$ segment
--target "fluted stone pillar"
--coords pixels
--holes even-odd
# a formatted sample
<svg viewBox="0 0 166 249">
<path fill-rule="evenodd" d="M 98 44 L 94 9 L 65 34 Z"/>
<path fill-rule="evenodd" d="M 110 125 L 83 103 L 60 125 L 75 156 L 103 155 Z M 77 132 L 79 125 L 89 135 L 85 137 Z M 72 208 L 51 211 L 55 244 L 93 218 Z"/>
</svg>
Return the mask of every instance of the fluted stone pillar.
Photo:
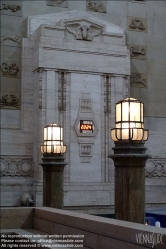
<svg viewBox="0 0 166 249">
<path fill-rule="evenodd" d="M 62 209 L 63 207 L 63 176 L 64 166 L 66 165 L 64 162 L 64 158 L 65 157 L 56 155 L 54 156 L 44 156 L 42 159 L 43 162 L 39 165 L 41 165 L 43 169 L 43 206 L 51 207 L 56 208 Z"/>
<path fill-rule="evenodd" d="M 146 147 L 144 147 L 144 142 L 132 141 L 119 141 L 115 142 L 115 146 L 113 149 L 115 154 L 108 156 L 113 159 L 115 168 L 115 218 L 121 220 L 129 221 L 144 224 L 145 220 L 145 167 L 146 161 L 150 156 L 146 154 L 145 155 Z"/>
</svg>

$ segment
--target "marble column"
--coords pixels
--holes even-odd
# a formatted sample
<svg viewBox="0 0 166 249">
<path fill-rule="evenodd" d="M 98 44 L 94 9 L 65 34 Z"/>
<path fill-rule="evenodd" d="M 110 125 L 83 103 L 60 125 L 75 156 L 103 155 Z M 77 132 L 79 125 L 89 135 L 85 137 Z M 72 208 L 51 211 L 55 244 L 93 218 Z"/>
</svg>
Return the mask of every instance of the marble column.
<svg viewBox="0 0 166 249">
<path fill-rule="evenodd" d="M 113 159 L 115 168 L 115 219 L 123 220 L 128 221 L 144 224 L 145 220 L 145 167 L 146 161 L 150 156 L 146 154 L 145 155 L 146 147 L 144 147 L 144 142 L 132 141 L 119 141 L 115 142 L 115 146 L 113 149 L 115 154 L 108 156 Z"/>
<path fill-rule="evenodd" d="M 66 165 L 64 162 L 64 158 L 63 156 L 56 155 L 54 156 L 45 156 L 42 158 L 42 162 L 40 165 L 42 166 L 43 170 L 43 206 L 51 207 L 56 208 L 62 209 L 63 207 L 63 176 L 64 166 Z"/>
</svg>

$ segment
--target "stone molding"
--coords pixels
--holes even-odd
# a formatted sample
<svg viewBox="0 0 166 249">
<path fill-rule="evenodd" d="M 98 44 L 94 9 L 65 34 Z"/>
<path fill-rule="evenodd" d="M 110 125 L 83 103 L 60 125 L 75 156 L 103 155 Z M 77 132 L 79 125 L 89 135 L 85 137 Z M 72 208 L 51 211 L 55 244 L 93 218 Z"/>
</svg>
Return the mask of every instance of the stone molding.
<svg viewBox="0 0 166 249">
<path fill-rule="evenodd" d="M 144 0 L 128 0 L 128 2 L 138 3 L 142 4 L 143 2 L 145 5 L 146 1 Z"/>
<path fill-rule="evenodd" d="M 104 112 L 107 113 L 111 113 L 111 76 L 105 76 L 104 79 Z"/>
<path fill-rule="evenodd" d="M 23 158 L 25 159 L 19 158 L 9 158 L 11 159 L 5 158 L 1 158 L 0 161 L 1 166 L 0 170 L 1 172 L 1 176 L 5 176 L 3 177 L 10 176 L 22 176 L 26 177 L 29 176 L 33 176 L 33 163 L 32 158 Z"/>
<path fill-rule="evenodd" d="M 106 13 L 106 5 L 107 1 L 102 1 L 96 0 L 98 1 L 87 0 L 86 3 L 86 10 L 95 12 Z"/>
<path fill-rule="evenodd" d="M 146 164 L 145 171 L 145 176 L 148 177 L 166 177 L 166 159 L 150 159 L 152 160 L 148 160 Z"/>
<path fill-rule="evenodd" d="M 58 75 L 58 110 L 61 111 L 65 111 L 66 109 L 66 72 L 59 72 Z"/>
<path fill-rule="evenodd" d="M 68 6 L 68 1 L 66 0 L 47 0 L 46 2 L 47 6 L 51 6 L 58 7 L 67 8 Z"/>
<path fill-rule="evenodd" d="M 1 42 L 0 40 L 1 43 L 7 40 L 18 43 L 19 45 L 20 43 L 20 38 L 22 37 L 16 34 L 11 35 L 13 34 L 7 34 L 9 35 L 2 35 Z"/>
</svg>

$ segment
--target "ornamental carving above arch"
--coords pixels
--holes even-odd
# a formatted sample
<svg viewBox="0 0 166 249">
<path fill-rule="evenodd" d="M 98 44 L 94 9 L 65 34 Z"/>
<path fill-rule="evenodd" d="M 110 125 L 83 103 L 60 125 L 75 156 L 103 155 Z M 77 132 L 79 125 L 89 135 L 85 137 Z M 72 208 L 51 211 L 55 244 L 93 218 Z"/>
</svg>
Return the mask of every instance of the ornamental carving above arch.
<svg viewBox="0 0 166 249">
<path fill-rule="evenodd" d="M 75 36 L 77 40 L 81 40 L 92 41 L 95 36 L 97 36 L 102 33 L 102 27 L 89 23 L 84 21 L 85 22 L 81 22 L 66 24 L 65 28 L 66 26 L 67 31 Z"/>
</svg>

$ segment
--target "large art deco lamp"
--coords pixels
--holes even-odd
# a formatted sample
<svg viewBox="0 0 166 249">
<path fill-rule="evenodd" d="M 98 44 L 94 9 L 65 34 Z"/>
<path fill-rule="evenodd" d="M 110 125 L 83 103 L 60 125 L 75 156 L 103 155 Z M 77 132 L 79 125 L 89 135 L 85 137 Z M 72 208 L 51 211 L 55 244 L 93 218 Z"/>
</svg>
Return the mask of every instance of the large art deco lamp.
<svg viewBox="0 0 166 249">
<path fill-rule="evenodd" d="M 63 128 L 60 126 L 54 123 L 51 124 L 44 127 L 44 143 L 41 147 L 41 151 L 43 155 L 42 161 L 41 165 L 43 169 L 43 206 L 45 206 L 57 208 L 63 208 L 63 175 L 64 167 L 66 164 L 64 162 L 64 157 L 63 155 L 66 151 L 66 146 L 64 145 L 63 138 Z"/>
<path fill-rule="evenodd" d="M 111 137 L 115 144 L 115 147 L 113 147 L 114 154 L 109 156 L 109 157 L 113 159 L 115 168 L 115 219 L 130 221 L 138 223 L 145 223 L 145 167 L 146 161 L 149 157 L 149 155 L 145 154 L 146 148 L 143 143 L 148 139 L 148 130 L 144 129 L 144 104 L 138 100 L 133 98 L 127 98 L 116 103 L 115 112 L 115 128 L 111 130 Z"/>
</svg>

